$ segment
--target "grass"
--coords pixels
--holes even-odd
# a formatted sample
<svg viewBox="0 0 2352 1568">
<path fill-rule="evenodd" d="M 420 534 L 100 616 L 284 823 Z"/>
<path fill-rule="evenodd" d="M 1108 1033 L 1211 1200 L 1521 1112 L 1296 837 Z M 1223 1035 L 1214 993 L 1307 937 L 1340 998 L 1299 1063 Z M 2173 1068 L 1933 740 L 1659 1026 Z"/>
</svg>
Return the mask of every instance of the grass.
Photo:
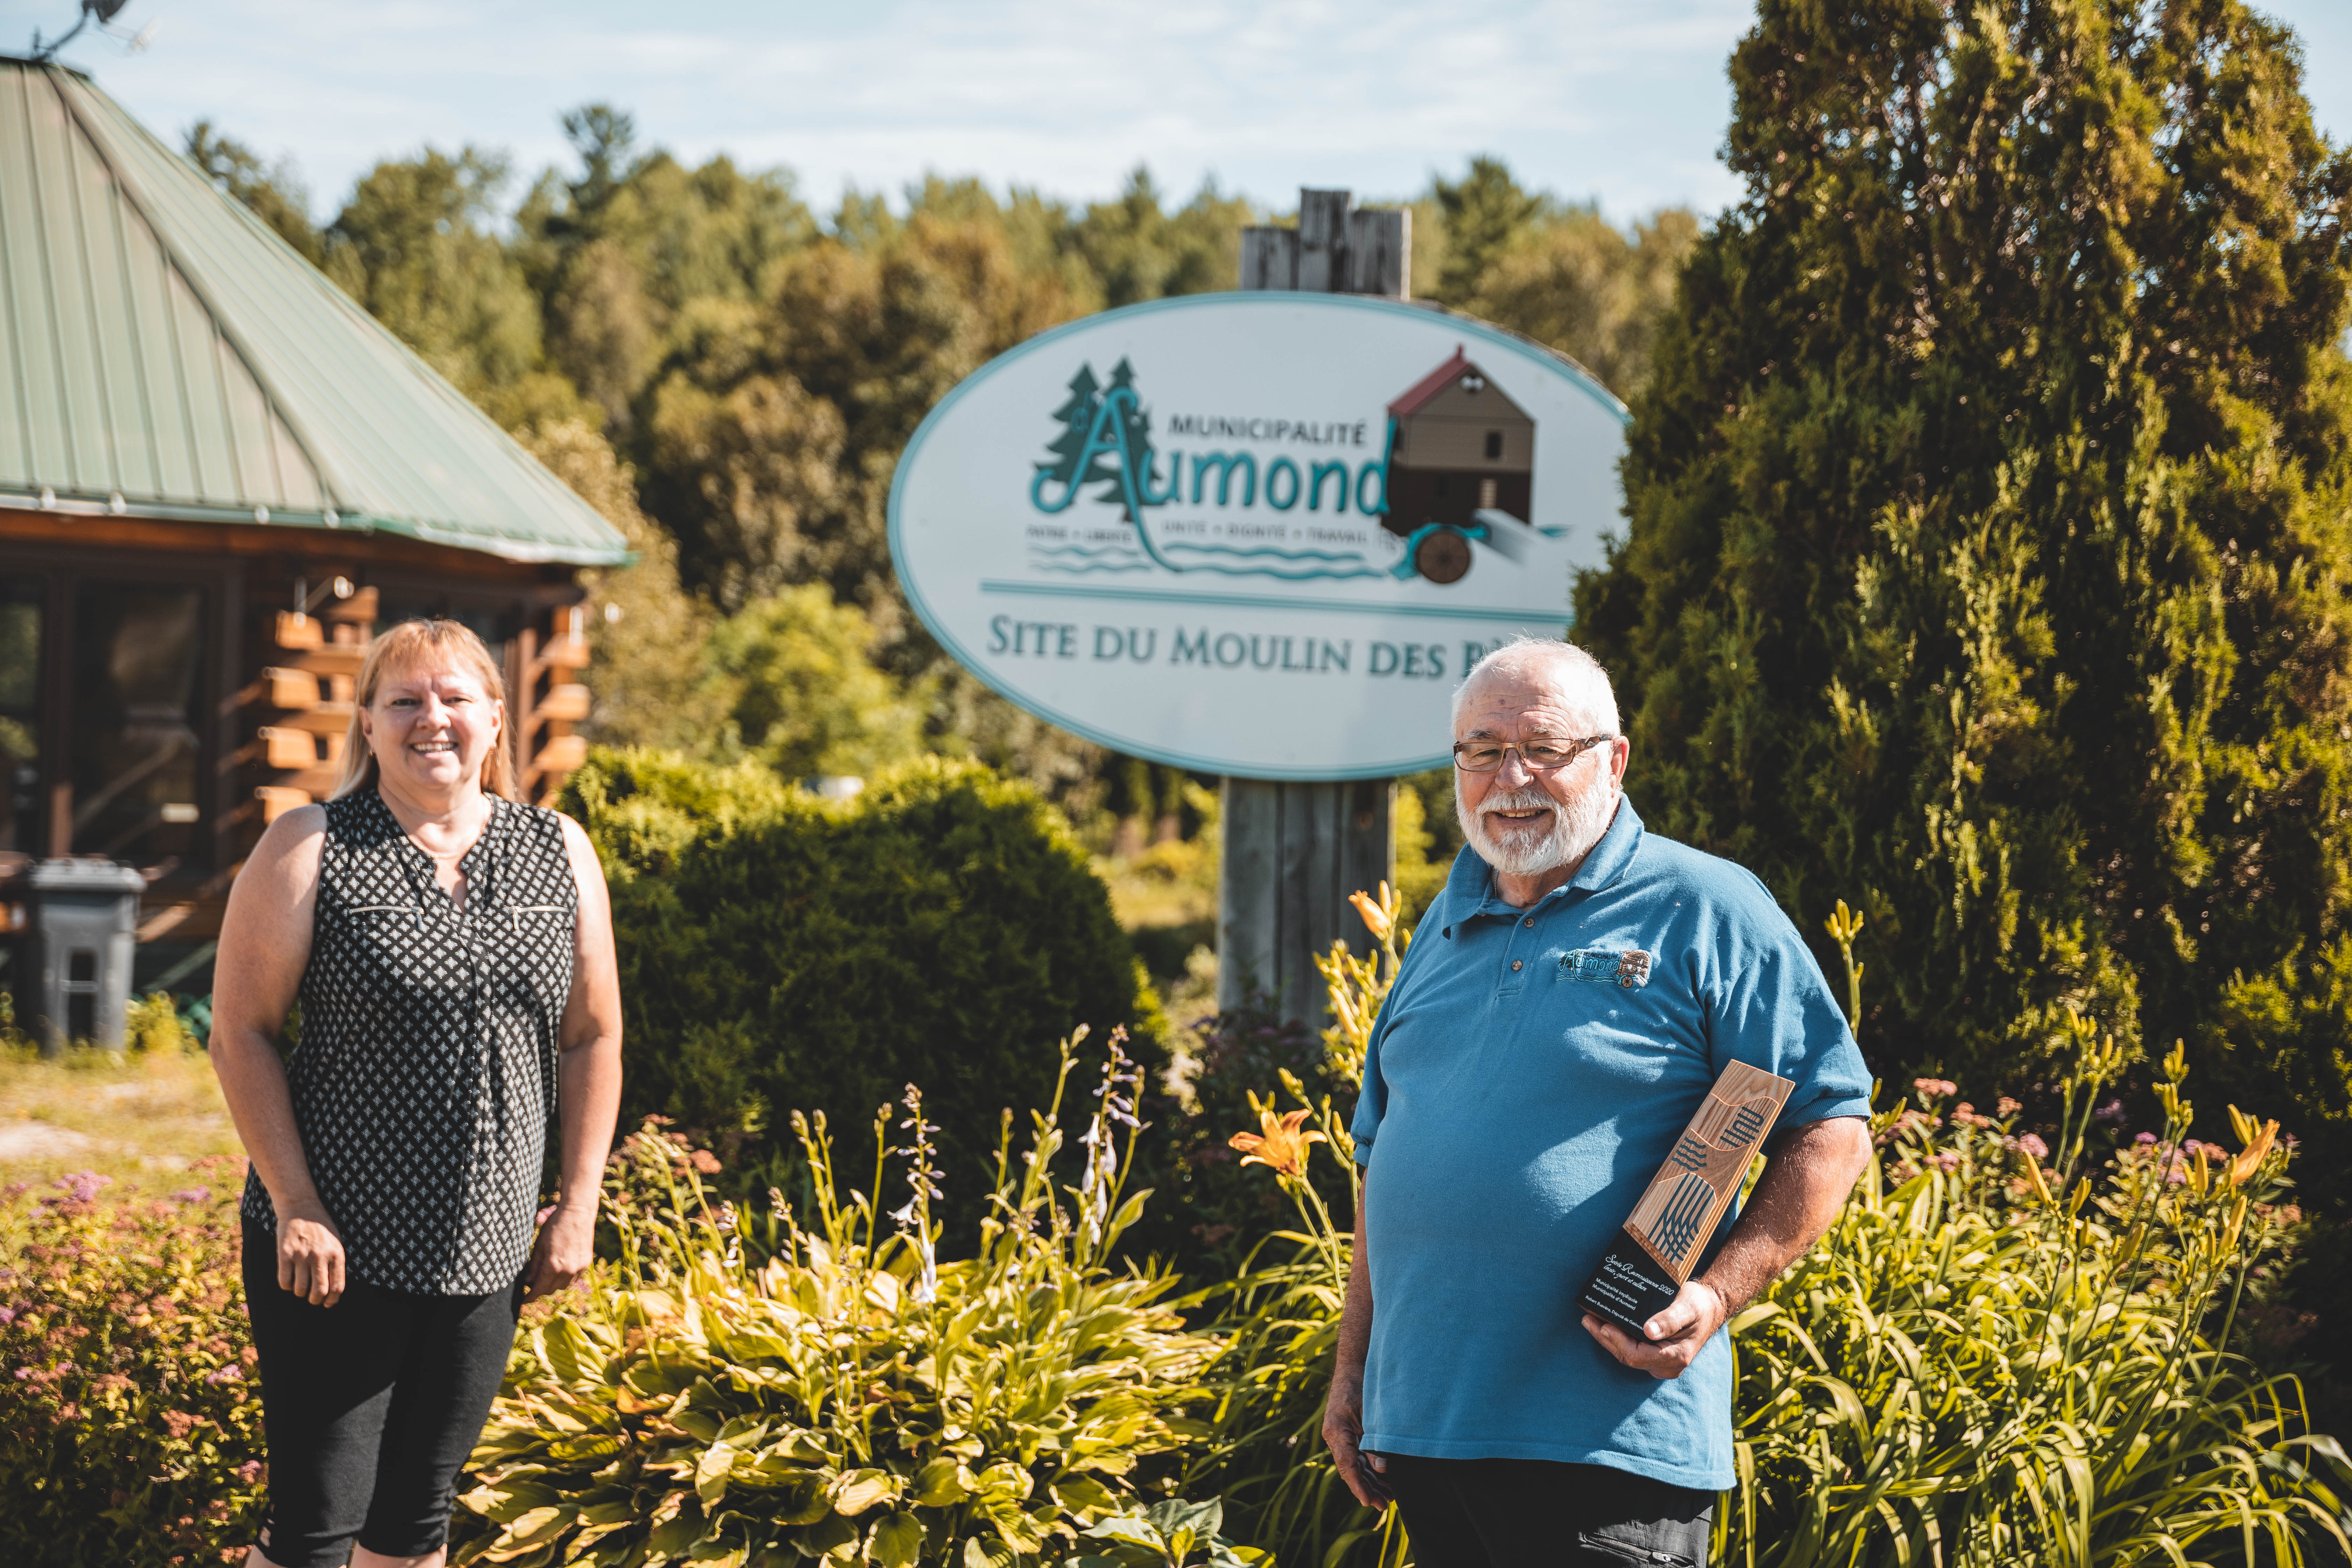
<svg viewBox="0 0 2352 1568">
<path fill-rule="evenodd" d="M 207 1058 L 198 1051 L 177 1049 L 106 1053 L 85 1047 L 69 1048 L 61 1058 L 47 1061 L 27 1047 L 16 1047 L 0 1053 L 0 1184 L 47 1183 L 69 1172 L 90 1169 L 122 1180 L 184 1169 L 198 1158 L 242 1152 Z"/>
</svg>

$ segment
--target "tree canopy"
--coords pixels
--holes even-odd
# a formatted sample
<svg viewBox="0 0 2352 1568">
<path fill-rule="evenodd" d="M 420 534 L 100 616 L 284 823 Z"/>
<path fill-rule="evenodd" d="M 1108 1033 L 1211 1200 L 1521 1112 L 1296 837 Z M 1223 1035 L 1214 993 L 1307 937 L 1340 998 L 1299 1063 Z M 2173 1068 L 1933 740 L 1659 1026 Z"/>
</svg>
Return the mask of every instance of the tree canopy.
<svg viewBox="0 0 2352 1568">
<path fill-rule="evenodd" d="M 508 160 L 491 149 L 425 150 L 378 164 L 320 227 L 291 163 L 268 164 L 206 121 L 189 132 L 188 155 L 225 192 L 245 203 L 598 505 L 632 540 L 641 564 L 597 577 L 603 666 L 593 731 L 616 744 L 676 744 L 723 758 L 768 731 L 744 695 L 769 670 L 810 667 L 743 650 L 775 637 L 859 640 L 887 679 L 891 712 L 921 707 L 923 745 L 1011 768 L 1075 810 L 1148 817 L 1179 792 L 1169 769 L 1138 781 L 1125 763 L 1013 708 L 947 661 L 907 613 L 887 563 L 883 510 L 896 458 L 922 416 L 961 377 L 1036 331 L 1092 310 L 1235 284 L 1240 227 L 1272 216 L 1210 183 L 1179 204 L 1139 167 L 1111 199 L 1083 205 L 940 175 L 891 198 L 852 190 L 829 216 L 812 211 L 790 170 L 747 171 L 722 155 L 691 167 L 644 142 L 630 113 L 593 103 L 562 117 L 574 166 L 540 173 L 514 200 Z M 1697 235 L 1692 214 L 1669 210 L 1621 232 L 1591 207 L 1522 188 L 1501 161 L 1484 157 L 1414 200 L 1413 289 L 1498 321 L 1575 355 L 1622 395 L 1639 386 L 1675 267 Z M 813 585 L 856 614 L 856 632 L 795 589 Z M 854 756 L 827 740 L 810 755 Z"/>
</svg>

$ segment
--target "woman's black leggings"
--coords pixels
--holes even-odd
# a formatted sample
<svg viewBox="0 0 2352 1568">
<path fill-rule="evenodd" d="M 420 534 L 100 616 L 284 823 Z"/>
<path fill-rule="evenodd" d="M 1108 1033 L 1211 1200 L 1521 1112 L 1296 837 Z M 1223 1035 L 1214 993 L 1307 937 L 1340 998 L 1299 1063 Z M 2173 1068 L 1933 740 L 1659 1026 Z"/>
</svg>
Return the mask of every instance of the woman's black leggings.
<svg viewBox="0 0 2352 1568">
<path fill-rule="evenodd" d="M 485 1296 L 431 1296 L 388 1290 L 352 1279 L 336 1306 L 319 1308 L 278 1287 L 273 1235 L 249 1223 L 245 1226 L 243 1276 L 259 1366 L 268 1464 L 269 1513 L 264 1556 L 282 1568 L 342 1568 L 355 1540 L 373 1552 L 394 1557 L 428 1554 L 446 1542 L 454 1484 L 478 1438 L 512 1346 L 524 1285 Z"/>
</svg>

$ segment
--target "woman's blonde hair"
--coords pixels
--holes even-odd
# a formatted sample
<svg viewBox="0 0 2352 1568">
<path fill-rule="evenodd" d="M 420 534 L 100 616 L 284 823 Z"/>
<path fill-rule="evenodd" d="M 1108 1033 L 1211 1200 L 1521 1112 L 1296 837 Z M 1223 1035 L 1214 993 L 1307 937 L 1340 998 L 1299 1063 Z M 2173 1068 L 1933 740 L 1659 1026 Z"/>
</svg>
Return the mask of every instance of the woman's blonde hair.
<svg viewBox="0 0 2352 1568">
<path fill-rule="evenodd" d="M 506 693 L 503 673 L 481 639 L 464 625 L 449 619 L 435 618 L 404 621 L 375 637 L 367 647 L 355 684 L 354 710 L 342 752 L 341 775 L 331 795 L 338 798 L 377 786 L 379 766 L 362 730 L 360 712 L 369 708 L 386 675 L 427 666 L 446 668 L 475 677 L 491 699 L 504 704 Z M 481 769 L 481 787 L 489 795 L 518 799 L 510 722 L 502 721 Z"/>
</svg>

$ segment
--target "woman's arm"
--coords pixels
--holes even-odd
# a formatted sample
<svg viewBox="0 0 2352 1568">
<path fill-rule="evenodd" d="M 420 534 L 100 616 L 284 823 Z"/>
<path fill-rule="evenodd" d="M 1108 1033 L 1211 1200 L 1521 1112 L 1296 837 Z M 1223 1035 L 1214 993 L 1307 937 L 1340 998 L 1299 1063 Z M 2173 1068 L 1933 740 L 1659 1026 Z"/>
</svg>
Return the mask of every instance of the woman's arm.
<svg viewBox="0 0 2352 1568">
<path fill-rule="evenodd" d="M 308 805 L 272 823 L 231 887 L 215 961 L 211 1058 L 237 1132 L 273 1205 L 276 1220 L 278 1285 L 316 1305 L 333 1306 L 346 1284 L 343 1246 L 311 1180 L 276 1041 L 296 997 L 310 951 L 325 813 L 321 807 Z"/>
<path fill-rule="evenodd" d="M 613 1144 L 620 1098 L 622 1023 L 609 892 L 600 864 L 583 830 L 568 817 L 561 822 L 578 893 L 574 978 L 560 1031 L 561 1189 L 558 1203 L 542 1226 L 532 1250 L 526 1300 L 566 1289 L 590 1264 L 604 1167 Z"/>
</svg>

